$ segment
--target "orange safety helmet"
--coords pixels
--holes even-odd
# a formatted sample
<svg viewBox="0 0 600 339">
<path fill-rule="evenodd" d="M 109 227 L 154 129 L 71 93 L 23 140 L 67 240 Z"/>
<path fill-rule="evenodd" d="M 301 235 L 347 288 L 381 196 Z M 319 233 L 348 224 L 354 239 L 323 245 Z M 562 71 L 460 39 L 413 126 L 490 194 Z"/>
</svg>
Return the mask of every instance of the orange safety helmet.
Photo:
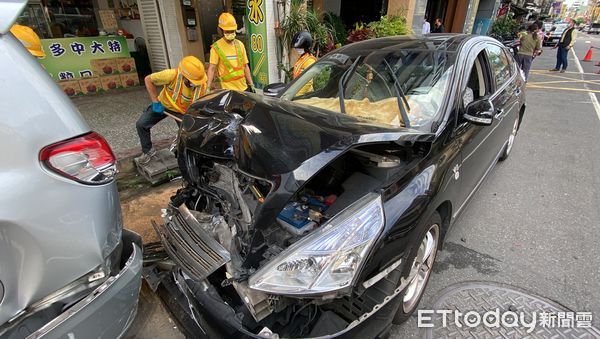
<svg viewBox="0 0 600 339">
<path fill-rule="evenodd" d="M 195 86 L 202 85 L 207 79 L 203 63 L 197 58 L 193 56 L 185 56 L 180 62 L 178 68 L 179 72 Z"/>
<path fill-rule="evenodd" d="M 219 17 L 218 23 L 218 27 L 225 31 L 233 31 L 237 30 L 237 24 L 235 19 L 232 14 L 224 12 Z"/>
<path fill-rule="evenodd" d="M 43 52 L 40 39 L 38 35 L 29 27 L 17 24 L 14 24 L 10 30 L 13 35 L 27 48 L 30 53 L 36 57 L 45 57 L 45 53 Z"/>
</svg>

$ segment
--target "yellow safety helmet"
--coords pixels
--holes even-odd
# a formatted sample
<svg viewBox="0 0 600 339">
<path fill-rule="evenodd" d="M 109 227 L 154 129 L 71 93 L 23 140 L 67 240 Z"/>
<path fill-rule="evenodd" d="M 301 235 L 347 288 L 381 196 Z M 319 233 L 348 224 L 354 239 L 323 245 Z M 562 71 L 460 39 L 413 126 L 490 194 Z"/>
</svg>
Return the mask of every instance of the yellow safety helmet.
<svg viewBox="0 0 600 339">
<path fill-rule="evenodd" d="M 179 72 L 186 78 L 195 86 L 198 86 L 204 83 L 207 79 L 203 63 L 197 58 L 193 56 L 185 56 L 180 62 L 178 68 Z"/>
<path fill-rule="evenodd" d="M 225 31 L 232 31 L 237 30 L 237 24 L 235 19 L 232 14 L 228 13 L 224 12 L 226 13 L 222 13 L 219 17 L 218 23 L 218 27 Z"/>
<path fill-rule="evenodd" d="M 29 27 L 17 24 L 14 24 L 10 30 L 13 35 L 27 48 L 30 53 L 36 57 L 45 57 L 45 53 L 43 52 L 40 39 L 38 35 Z"/>
</svg>

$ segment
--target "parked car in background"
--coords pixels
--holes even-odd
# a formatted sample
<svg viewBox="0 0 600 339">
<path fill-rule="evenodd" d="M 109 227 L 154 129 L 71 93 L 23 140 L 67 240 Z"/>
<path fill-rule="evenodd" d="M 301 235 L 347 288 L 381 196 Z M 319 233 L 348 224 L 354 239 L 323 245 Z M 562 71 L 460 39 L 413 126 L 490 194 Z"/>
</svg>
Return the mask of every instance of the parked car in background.
<svg viewBox="0 0 600 339">
<path fill-rule="evenodd" d="M 591 34 L 600 34 L 600 23 L 592 23 L 590 26 L 588 33 Z"/>
<path fill-rule="evenodd" d="M 586 24 L 587 25 L 583 25 L 580 30 L 585 33 L 589 33 L 590 27 L 590 25 Z"/>
<path fill-rule="evenodd" d="M 339 336 L 359 338 L 384 337 L 392 324 L 405 322 L 417 308 L 445 235 L 497 161 L 508 158 L 525 111 L 525 81 L 509 50 L 493 38 L 475 35 L 436 34 L 423 36 L 388 37 L 357 42 L 328 53 L 286 87 L 270 86 L 274 98 L 233 91 L 214 91 L 190 107 L 179 130 L 178 159 L 185 185 L 173 196 L 164 214 L 164 224 L 154 225 L 171 260 L 157 266 L 149 280 L 171 286 L 172 300 L 179 300 L 182 310 L 176 313 L 195 325 L 186 329 L 191 337 L 320 337 Z"/>
<path fill-rule="evenodd" d="M 90 129 L 70 100 L 53 81 L 37 61 L 8 30 L 26 4 L 26 0 L 0 1 L 0 121 L 0 188 L 0 338 L 82 338 L 86 337 L 119 338 L 135 318 L 141 279 L 141 241 L 139 236 L 123 229 L 119 198 L 115 181 L 116 159 L 105 139 Z"/>
<path fill-rule="evenodd" d="M 569 24 L 565 23 L 561 23 L 553 26 L 550 30 L 546 32 L 546 38 L 544 42 L 544 45 L 557 45 L 561 37 L 563 32 L 568 28 Z"/>
</svg>

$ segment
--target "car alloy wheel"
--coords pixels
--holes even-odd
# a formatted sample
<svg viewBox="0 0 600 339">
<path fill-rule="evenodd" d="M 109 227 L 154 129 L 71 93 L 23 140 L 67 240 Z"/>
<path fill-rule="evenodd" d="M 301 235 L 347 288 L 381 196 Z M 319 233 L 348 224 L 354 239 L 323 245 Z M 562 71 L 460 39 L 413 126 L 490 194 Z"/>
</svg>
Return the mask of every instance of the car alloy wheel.
<svg viewBox="0 0 600 339">
<path fill-rule="evenodd" d="M 518 131 L 519 125 L 519 116 L 517 115 L 516 119 L 515 119 L 513 127 L 510 135 L 507 141 L 507 144 L 503 153 L 501 157 L 500 158 L 501 161 L 505 160 L 509 156 L 513 146 L 516 135 Z"/>
<path fill-rule="evenodd" d="M 402 306 L 404 313 L 411 313 L 417 305 L 425 288 L 431 272 L 437 251 L 440 233 L 438 224 L 432 224 L 429 229 L 421 241 L 415 258 L 412 264 L 410 276 L 414 276 L 407 287 L 403 299 Z"/>
</svg>

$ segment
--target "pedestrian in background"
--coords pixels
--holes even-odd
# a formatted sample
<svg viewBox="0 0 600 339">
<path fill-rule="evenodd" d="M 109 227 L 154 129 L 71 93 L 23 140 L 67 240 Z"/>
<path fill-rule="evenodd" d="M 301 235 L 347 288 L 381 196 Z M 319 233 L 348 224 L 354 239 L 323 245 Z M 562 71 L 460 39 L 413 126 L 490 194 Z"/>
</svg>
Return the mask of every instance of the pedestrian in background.
<svg viewBox="0 0 600 339">
<path fill-rule="evenodd" d="M 246 51 L 243 43 L 236 39 L 237 22 L 231 13 L 222 13 L 219 17 L 218 24 L 218 28 L 223 37 L 211 45 L 208 73 L 208 90 L 210 90 L 216 71 L 222 88 L 231 90 L 255 92 L 247 57 Z"/>
<path fill-rule="evenodd" d="M 425 16 L 423 20 L 422 33 L 423 35 L 431 33 L 431 29 L 430 24 L 427 20 L 427 16 Z"/>
<path fill-rule="evenodd" d="M 546 32 L 545 33 L 545 28 L 543 22 L 540 20 L 539 20 L 534 23 L 538 26 L 538 31 L 537 36 L 538 34 L 538 39 L 542 42 L 542 46 L 544 41 Z M 540 53 L 541 55 L 541 51 L 540 49 Z"/>
<path fill-rule="evenodd" d="M 562 73 L 564 73 L 568 65 L 568 52 L 573 46 L 576 40 L 577 31 L 574 28 L 574 23 L 572 20 L 569 24 L 569 26 L 562 34 L 558 44 L 554 48 L 558 48 L 557 55 L 557 62 L 555 68 L 549 71 L 559 71 Z"/>
<path fill-rule="evenodd" d="M 519 66 L 523 71 L 525 76 L 525 80 L 527 80 L 531 66 L 534 56 L 537 56 L 538 52 L 541 51 L 541 42 L 538 36 L 538 26 L 534 23 L 529 25 L 526 32 L 520 34 L 520 46 L 519 50 L 517 54 L 517 62 Z"/>
<path fill-rule="evenodd" d="M 434 22 L 434 27 L 432 31 L 430 32 L 435 33 L 444 33 L 445 31 L 445 29 L 440 18 L 436 18 Z"/>
<path fill-rule="evenodd" d="M 169 69 L 153 73 L 147 76 L 144 81 L 148 93 L 152 102 L 136 122 L 136 126 L 142 149 L 143 155 L 137 160 L 141 164 L 147 164 L 156 153 L 152 145 L 150 129 L 166 117 L 165 111 L 177 118 L 181 119 L 190 105 L 206 93 L 206 85 L 207 77 L 205 72 L 203 63 L 197 58 L 193 56 L 187 56 L 182 59 L 176 69 Z M 156 86 L 164 86 L 158 95 Z"/>
</svg>

